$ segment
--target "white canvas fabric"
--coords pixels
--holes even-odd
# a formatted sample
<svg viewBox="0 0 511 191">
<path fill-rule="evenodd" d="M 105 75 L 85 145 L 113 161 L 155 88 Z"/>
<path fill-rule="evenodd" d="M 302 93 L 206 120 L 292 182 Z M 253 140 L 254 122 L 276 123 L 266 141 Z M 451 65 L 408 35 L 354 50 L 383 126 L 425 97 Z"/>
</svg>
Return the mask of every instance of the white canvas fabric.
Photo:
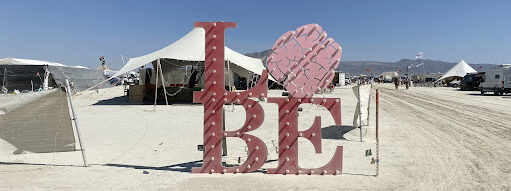
<svg viewBox="0 0 511 191">
<path fill-rule="evenodd" d="M 353 123 L 353 127 L 367 126 L 368 125 L 369 113 L 368 109 L 369 107 L 371 88 L 372 90 L 372 85 L 361 85 L 360 88 L 360 102 L 357 101 L 357 103 L 354 115 Z M 358 96 L 358 90 L 359 86 L 353 86 L 352 89 L 358 101 L 359 94 Z M 361 113 L 362 122 L 362 125 L 359 124 L 359 113 Z M 359 108 L 359 104 L 360 104 L 360 108 L 363 112 L 360 112 Z"/>
<path fill-rule="evenodd" d="M 24 59 L 14 58 L 3 58 L 5 59 L 0 59 L 0 65 L 39 65 L 58 66 L 65 66 L 65 65 L 58 63 L 54 62 L 50 62 L 37 60 Z"/>
<path fill-rule="evenodd" d="M 45 66 L 43 65 L 52 66 L 67 66 L 65 65 L 60 63 L 43 61 L 37 60 L 26 59 L 14 58 L 2 58 L 4 59 L 0 59 L 0 65 L 34 65 Z M 69 66 L 75 68 L 80 68 L 89 69 L 89 68 L 82 66 Z"/>
<path fill-rule="evenodd" d="M 110 78 L 116 77 L 133 70 L 145 65 L 160 58 L 164 58 L 188 61 L 204 61 L 205 53 L 205 32 L 203 28 L 194 28 L 187 34 L 180 39 L 168 46 L 155 52 L 142 56 L 134 58 L 130 58 L 127 64 Z M 261 60 L 259 59 L 249 57 L 236 52 L 225 46 L 225 59 L 236 65 L 241 67 L 256 74 L 261 75 L 263 70 L 265 68 Z M 270 79 L 272 79 L 270 75 Z"/>
<path fill-rule="evenodd" d="M 462 60 L 448 71 L 439 79 L 436 81 L 439 81 L 448 77 L 456 76 L 460 77 L 464 77 L 467 73 L 478 72 L 475 70 L 470 66 L 463 60 Z"/>
</svg>

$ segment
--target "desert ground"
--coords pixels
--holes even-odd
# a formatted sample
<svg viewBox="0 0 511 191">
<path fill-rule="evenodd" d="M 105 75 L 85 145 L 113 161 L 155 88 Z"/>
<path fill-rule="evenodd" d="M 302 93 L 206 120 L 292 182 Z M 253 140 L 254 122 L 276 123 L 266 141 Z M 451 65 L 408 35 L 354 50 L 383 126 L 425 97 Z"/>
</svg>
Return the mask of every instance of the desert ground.
<svg viewBox="0 0 511 191">
<path fill-rule="evenodd" d="M 269 154 L 268 161 L 259 172 L 244 174 L 192 174 L 190 169 L 201 165 L 202 152 L 197 150 L 197 145 L 202 144 L 203 106 L 189 104 L 157 105 L 154 113 L 152 105 L 129 105 L 121 87 L 92 91 L 74 98 L 89 167 L 82 167 L 81 151 L 72 152 L 12 154 L 12 148 L 0 148 L 0 189 L 5 190 L 511 190 L 511 95 L 497 96 L 482 96 L 475 92 L 461 91 L 451 88 L 416 88 L 395 90 L 390 84 L 374 84 L 371 98 L 370 123 L 362 129 L 363 143 L 359 137 L 360 130 L 351 128 L 356 104 L 356 99 L 350 87 L 339 87 L 332 93 L 316 95 L 316 97 L 340 97 L 342 104 L 342 126 L 334 126 L 333 119 L 325 109 L 314 105 L 302 105 L 303 110 L 299 117 L 299 129 L 303 130 L 311 126 L 314 116 L 321 116 L 323 129 L 322 154 L 316 154 L 311 143 L 305 140 L 299 140 L 299 162 L 301 167 L 321 167 L 330 160 L 337 145 L 344 146 L 343 174 L 337 176 L 307 175 L 275 175 L 265 174 L 265 169 L 276 167 L 277 123 L 277 105 L 261 102 L 265 112 L 265 123 L 252 133 L 265 141 Z M 375 132 L 375 88 L 380 89 L 380 174 L 375 178 L 376 166 L 370 162 L 376 151 Z M 235 165 L 246 157 L 244 142 L 234 138 L 227 138 L 228 155 L 223 159 L 226 163 Z M 226 129 L 237 129 L 244 120 L 244 110 L 238 106 L 226 106 Z M 270 90 L 269 97 L 280 96 L 282 91 Z M 372 156 L 365 156 L 366 149 L 372 149 Z"/>
</svg>

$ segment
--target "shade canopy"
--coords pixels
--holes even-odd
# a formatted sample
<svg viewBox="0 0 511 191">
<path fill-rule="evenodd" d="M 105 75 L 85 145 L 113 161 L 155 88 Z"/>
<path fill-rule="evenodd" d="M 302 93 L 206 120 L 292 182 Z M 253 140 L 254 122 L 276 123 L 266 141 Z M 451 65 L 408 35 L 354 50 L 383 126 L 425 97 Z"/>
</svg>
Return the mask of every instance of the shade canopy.
<svg viewBox="0 0 511 191">
<path fill-rule="evenodd" d="M 467 73 L 478 72 L 475 70 L 470 66 L 463 60 L 461 60 L 461 61 L 449 70 L 439 79 L 437 81 L 450 77 L 464 77 Z"/>
<path fill-rule="evenodd" d="M 13 58 L 3 58 L 5 59 L 0 59 L 0 65 L 39 65 L 58 66 L 66 66 L 64 65 L 59 63 L 51 62 L 36 60 L 25 59 Z"/>
<path fill-rule="evenodd" d="M 81 66 L 67 66 L 60 63 L 43 61 L 37 60 L 26 59 L 14 58 L 2 58 L 4 59 L 0 59 L 0 65 L 25 65 L 44 66 L 60 66 L 78 68 L 83 68 L 87 69 L 87 67 Z"/>
<path fill-rule="evenodd" d="M 130 58 L 127 64 L 111 77 L 116 77 L 145 65 L 158 59 L 163 58 L 187 61 L 204 61 L 205 55 L 205 32 L 203 28 L 194 28 L 187 34 L 180 39 L 168 46 L 155 52 L 142 56 L 134 58 Z M 225 47 L 225 59 L 238 66 L 256 74 L 261 75 L 265 68 L 261 60 L 243 55 L 234 51 L 227 47 Z"/>
</svg>

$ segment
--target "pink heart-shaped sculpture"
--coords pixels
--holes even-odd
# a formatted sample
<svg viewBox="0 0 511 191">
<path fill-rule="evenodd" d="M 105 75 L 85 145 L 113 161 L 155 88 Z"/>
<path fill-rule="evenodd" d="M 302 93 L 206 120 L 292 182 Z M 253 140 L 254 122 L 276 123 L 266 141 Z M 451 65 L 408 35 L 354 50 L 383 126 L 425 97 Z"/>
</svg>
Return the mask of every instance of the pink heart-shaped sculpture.
<svg viewBox="0 0 511 191">
<path fill-rule="evenodd" d="M 326 32 L 317 24 L 309 24 L 297 28 L 296 31 L 289 31 L 284 34 L 278 39 L 273 47 L 271 52 L 268 57 L 267 66 L 269 73 L 279 82 L 283 84 L 287 91 L 294 97 L 312 97 L 313 93 L 324 90 L 330 83 L 334 77 L 335 71 L 340 62 L 342 51 L 340 45 L 331 38 L 327 38 Z"/>
</svg>

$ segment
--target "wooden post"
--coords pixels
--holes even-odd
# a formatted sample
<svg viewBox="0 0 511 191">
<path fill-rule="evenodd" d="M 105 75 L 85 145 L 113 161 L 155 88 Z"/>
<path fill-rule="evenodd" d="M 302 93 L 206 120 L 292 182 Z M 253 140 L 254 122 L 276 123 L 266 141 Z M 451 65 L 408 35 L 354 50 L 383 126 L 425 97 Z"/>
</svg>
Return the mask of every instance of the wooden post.
<svg viewBox="0 0 511 191">
<path fill-rule="evenodd" d="M 85 149 L 81 136 L 79 125 L 76 113 L 74 109 L 74 105 L 73 103 L 71 90 L 68 79 L 65 80 L 66 86 L 66 88 L 68 96 L 72 114 L 72 119 L 74 122 L 81 150 L 84 166 L 87 167 L 88 165 L 86 157 Z"/>
</svg>

